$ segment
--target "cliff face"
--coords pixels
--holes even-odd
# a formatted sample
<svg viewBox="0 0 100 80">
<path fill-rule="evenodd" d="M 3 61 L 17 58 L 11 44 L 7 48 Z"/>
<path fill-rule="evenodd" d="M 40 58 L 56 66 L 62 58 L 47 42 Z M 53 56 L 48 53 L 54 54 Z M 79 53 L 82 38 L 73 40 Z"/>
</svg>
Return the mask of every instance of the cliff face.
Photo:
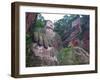
<svg viewBox="0 0 100 80">
<path fill-rule="evenodd" d="M 28 13 L 27 11 L 26 16 L 26 32 L 28 32 L 34 23 L 35 23 L 37 15 L 36 13 Z"/>
<path fill-rule="evenodd" d="M 73 20 L 72 21 L 70 27 L 70 29 L 66 31 L 68 32 L 64 34 L 64 38 L 63 43 L 65 47 L 69 47 L 67 46 L 70 45 L 74 47 L 78 46 L 82 48 L 88 52 L 89 54 L 89 16 L 85 16 L 87 15 L 83 16 L 82 20 L 79 16 L 77 17 Z"/>
</svg>

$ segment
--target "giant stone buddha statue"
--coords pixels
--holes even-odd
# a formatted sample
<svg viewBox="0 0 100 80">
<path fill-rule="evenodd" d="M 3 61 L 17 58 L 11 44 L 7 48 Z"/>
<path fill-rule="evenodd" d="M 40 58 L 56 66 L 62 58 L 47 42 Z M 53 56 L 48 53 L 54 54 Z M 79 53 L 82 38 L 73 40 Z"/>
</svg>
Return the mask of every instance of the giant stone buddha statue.
<svg viewBox="0 0 100 80">
<path fill-rule="evenodd" d="M 43 30 L 36 32 L 34 32 L 32 46 L 31 44 L 31 48 L 33 55 L 34 60 L 37 60 L 37 62 L 35 66 L 45 66 L 58 65 L 59 63 L 58 58 L 57 60 L 57 55 L 59 51 L 62 47 L 62 42 L 60 36 L 55 32 L 54 31 L 54 25 L 52 21 L 48 20 L 46 20 L 45 25 Z"/>
</svg>

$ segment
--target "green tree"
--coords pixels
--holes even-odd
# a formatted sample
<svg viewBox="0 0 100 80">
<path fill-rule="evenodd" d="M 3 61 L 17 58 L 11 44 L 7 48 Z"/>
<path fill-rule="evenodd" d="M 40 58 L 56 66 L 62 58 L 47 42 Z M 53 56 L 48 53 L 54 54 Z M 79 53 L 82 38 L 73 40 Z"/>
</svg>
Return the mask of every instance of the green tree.
<svg viewBox="0 0 100 80">
<path fill-rule="evenodd" d="M 55 27 L 55 29 L 54 29 L 61 37 L 63 40 L 64 33 L 66 29 L 66 32 L 70 32 L 68 31 L 70 30 L 72 21 L 77 15 L 72 14 L 70 15 L 64 15 L 63 18 L 59 20 L 54 23 Z"/>
</svg>

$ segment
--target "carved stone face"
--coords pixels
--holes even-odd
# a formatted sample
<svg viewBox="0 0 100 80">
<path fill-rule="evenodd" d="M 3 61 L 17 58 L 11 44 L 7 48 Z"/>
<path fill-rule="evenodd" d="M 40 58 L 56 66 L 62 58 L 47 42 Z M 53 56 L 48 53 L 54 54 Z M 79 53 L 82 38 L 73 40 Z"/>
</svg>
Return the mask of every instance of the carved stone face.
<svg viewBox="0 0 100 80">
<path fill-rule="evenodd" d="M 47 21 L 45 26 L 47 35 L 51 36 L 52 38 L 54 36 L 55 32 L 53 31 L 54 27 L 54 25 L 52 21 L 49 20 Z"/>
<path fill-rule="evenodd" d="M 47 21 L 45 26 L 47 27 L 45 28 L 49 28 L 53 30 L 54 29 L 54 25 L 53 22 L 48 20 L 49 21 Z"/>
</svg>

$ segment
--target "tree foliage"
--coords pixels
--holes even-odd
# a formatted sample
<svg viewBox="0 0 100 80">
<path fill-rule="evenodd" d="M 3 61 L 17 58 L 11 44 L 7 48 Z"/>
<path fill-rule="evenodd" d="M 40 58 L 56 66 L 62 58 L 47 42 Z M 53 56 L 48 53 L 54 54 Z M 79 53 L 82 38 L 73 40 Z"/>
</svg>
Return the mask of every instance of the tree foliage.
<svg viewBox="0 0 100 80">
<path fill-rule="evenodd" d="M 64 15 L 62 19 L 59 20 L 54 23 L 55 27 L 55 29 L 54 29 L 61 37 L 62 39 L 63 37 L 65 30 L 67 31 L 70 30 L 71 26 L 70 28 L 72 20 L 72 19 L 76 17 L 77 15 L 72 14 L 70 15 Z"/>
</svg>

